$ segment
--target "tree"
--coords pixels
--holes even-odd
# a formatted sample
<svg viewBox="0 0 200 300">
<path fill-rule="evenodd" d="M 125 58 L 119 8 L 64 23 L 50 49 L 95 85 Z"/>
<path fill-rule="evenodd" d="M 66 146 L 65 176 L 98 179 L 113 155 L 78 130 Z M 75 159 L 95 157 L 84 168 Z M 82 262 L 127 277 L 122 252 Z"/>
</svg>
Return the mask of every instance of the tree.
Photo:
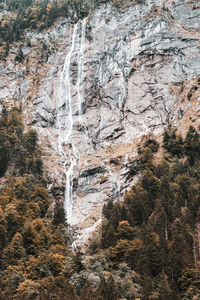
<svg viewBox="0 0 200 300">
<path fill-rule="evenodd" d="M 112 275 L 109 275 L 108 279 L 106 281 L 104 277 L 101 278 L 101 282 L 99 286 L 99 287 L 96 292 L 97 298 L 99 300 L 118 300 L 120 295 L 119 296 L 119 291 L 118 291 L 113 278 Z"/>
<path fill-rule="evenodd" d="M 195 267 L 197 267 L 197 262 L 200 261 L 200 224 L 199 221 L 196 225 L 196 226 L 193 239 L 193 251 L 194 259 Z"/>
<path fill-rule="evenodd" d="M 92 300 L 96 299 L 96 297 L 95 293 L 90 286 L 89 282 L 87 282 L 83 288 L 82 288 L 80 292 L 80 296 L 79 298 L 83 300 Z"/>
<path fill-rule="evenodd" d="M 2 253 L 3 248 L 6 246 L 7 240 L 7 232 L 6 228 L 2 225 L 0 223 L 0 252 Z"/>
<path fill-rule="evenodd" d="M 109 248 L 109 247 L 114 245 L 116 241 L 116 235 L 112 224 L 110 224 L 106 226 L 104 224 L 102 227 L 102 247 L 105 248 Z"/>
<path fill-rule="evenodd" d="M 176 130 L 174 129 L 170 129 L 172 130 L 165 131 L 164 134 L 163 142 L 163 146 L 168 152 L 174 156 L 181 157 L 182 157 L 183 153 L 184 153 L 183 148 L 183 140 L 181 136 L 180 135 L 176 135 Z"/>
<path fill-rule="evenodd" d="M 25 133 L 23 137 L 24 143 L 24 145 L 27 150 L 29 154 L 33 154 L 33 152 L 37 149 L 38 145 L 38 136 L 36 131 L 31 129 L 32 130 L 30 130 L 26 133 Z"/>
<path fill-rule="evenodd" d="M 149 298 L 151 300 L 170 300 L 174 299 L 173 291 L 172 290 L 168 281 L 168 279 L 166 275 L 164 274 L 162 274 L 160 280 L 158 284 L 158 288 L 153 292 Z"/>
<path fill-rule="evenodd" d="M 54 226 L 57 226 L 62 224 L 63 225 L 67 224 L 66 223 L 66 214 L 65 210 L 63 206 L 63 202 L 60 201 L 60 200 L 56 200 L 58 201 L 55 201 L 55 205 L 53 214 L 53 218 L 52 222 Z"/>
<path fill-rule="evenodd" d="M 193 296 L 196 295 L 197 291 L 200 291 L 200 266 L 198 265 L 194 267 L 186 267 L 183 271 L 181 275 L 178 280 L 178 281 L 180 288 L 181 293 L 185 296 L 184 297 L 183 299 L 189 299 L 189 295 Z"/>
<path fill-rule="evenodd" d="M 184 223 L 182 219 L 177 218 L 173 223 L 171 228 L 172 236 L 171 240 L 169 244 L 169 257 L 170 275 L 172 279 L 174 279 L 173 278 L 177 280 L 181 274 L 182 270 L 186 267 L 191 265 L 193 257 L 192 256 L 192 235 L 191 237 L 190 232 L 187 231 L 187 225 L 185 224 Z"/>
<path fill-rule="evenodd" d="M 130 225 L 128 221 L 120 221 L 118 226 L 117 231 L 118 232 L 117 235 L 118 238 L 128 239 L 132 239 L 133 237 L 133 231 L 134 231 L 132 227 Z"/>
<path fill-rule="evenodd" d="M 150 198 L 154 198 L 156 195 L 158 191 L 160 186 L 160 182 L 158 178 L 155 177 L 153 173 L 149 170 L 146 170 L 143 175 L 142 179 L 141 180 L 141 184 L 143 188 L 147 191 L 150 197 Z"/>
<path fill-rule="evenodd" d="M 194 127 L 190 126 L 190 127 L 187 133 L 186 138 L 184 142 L 184 151 L 185 153 L 188 157 L 189 163 L 192 165 L 194 165 L 195 161 L 199 159 L 200 157 L 200 139 L 199 135 L 195 129 Z"/>
<path fill-rule="evenodd" d="M 24 248 L 23 245 L 23 239 L 20 233 L 18 231 L 14 236 L 9 246 L 6 247 L 3 251 L 2 257 L 4 261 L 4 265 L 7 265 L 18 264 L 20 260 L 24 258 L 26 253 Z"/>
<path fill-rule="evenodd" d="M 19 287 L 18 287 L 15 295 L 13 299 L 16 300 L 27 300 L 36 298 L 40 293 L 40 284 L 32 280 L 31 280 L 28 279 L 19 284 Z"/>
</svg>

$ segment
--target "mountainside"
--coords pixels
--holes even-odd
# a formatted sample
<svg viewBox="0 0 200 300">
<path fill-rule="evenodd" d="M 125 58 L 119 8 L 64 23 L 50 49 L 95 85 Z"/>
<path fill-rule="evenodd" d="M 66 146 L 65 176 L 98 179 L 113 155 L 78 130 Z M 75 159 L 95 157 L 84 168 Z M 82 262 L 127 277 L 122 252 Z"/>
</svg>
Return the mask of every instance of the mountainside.
<svg viewBox="0 0 200 300">
<path fill-rule="evenodd" d="M 200 101 L 200 1 L 190 0 L 167 1 L 161 0 L 60 1 L 8 1 L 0 1 L 0 163 L 0 299 L 51 299 L 82 300 L 155 299 L 160 300 L 199 299 L 199 260 L 200 256 L 199 231 L 199 201 Z M 82 259 L 79 250 L 85 255 Z"/>
<path fill-rule="evenodd" d="M 184 130 L 190 123 L 198 125 L 199 107 L 198 101 L 199 93 L 198 76 L 200 76 L 199 27 L 200 20 L 199 15 L 200 10 L 198 1 L 183 1 L 143 1 L 116 8 L 109 4 L 102 5 L 84 19 L 75 24 L 66 19 L 56 21 L 55 26 L 41 32 L 27 30 L 23 42 L 19 41 L 12 45 L 7 56 L 1 63 L 1 88 L 0 97 L 1 103 L 21 107 L 25 117 L 25 124 L 37 130 L 44 153 L 44 162 L 50 189 L 56 198 L 64 197 L 65 189 L 65 204 L 69 223 L 82 228 L 94 227 L 99 224 L 103 204 L 111 197 L 120 199 L 128 185 L 127 176 L 129 168 L 134 162 L 135 145 L 141 135 L 152 133 L 158 136 L 168 124 L 177 126 Z"/>
</svg>

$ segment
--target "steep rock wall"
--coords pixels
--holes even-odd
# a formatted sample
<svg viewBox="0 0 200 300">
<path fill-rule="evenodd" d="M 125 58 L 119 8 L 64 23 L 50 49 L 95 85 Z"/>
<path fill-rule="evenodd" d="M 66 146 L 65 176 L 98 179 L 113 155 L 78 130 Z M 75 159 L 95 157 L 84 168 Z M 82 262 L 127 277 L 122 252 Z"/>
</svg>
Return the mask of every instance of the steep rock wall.
<svg viewBox="0 0 200 300">
<path fill-rule="evenodd" d="M 65 60 L 72 46 L 74 27 L 68 20 L 59 21 L 45 33 L 27 32 L 25 44 L 17 44 L 12 47 L 6 60 L 1 62 L 1 81 L 0 100 L 2 104 L 21 105 L 25 115 L 27 126 L 34 126 L 39 134 L 44 154 L 45 168 L 49 182 L 49 187 L 56 198 L 63 198 L 66 179 L 66 171 L 71 167 L 71 158 L 76 157 L 71 178 L 73 189 L 73 207 L 71 224 L 86 237 L 99 223 L 103 203 L 112 197 L 117 200 L 121 198 L 127 186 L 127 172 L 136 154 L 137 142 L 141 135 L 152 133 L 158 136 L 169 123 L 184 129 L 191 123 L 198 125 L 200 109 L 199 105 L 200 47 L 200 35 L 198 31 L 200 23 L 200 8 L 199 1 L 152 1 L 148 0 L 131 6 L 117 9 L 105 4 L 89 16 L 86 21 L 85 36 L 82 41 L 81 25 L 83 21 L 78 24 L 69 66 L 71 105 L 73 124 L 69 139 L 61 144 L 66 155 L 59 153 L 59 137 L 62 130 L 58 123 L 58 115 L 66 115 L 67 105 L 63 102 L 59 102 L 62 73 Z M 82 62 L 82 74 L 80 78 L 80 54 Z"/>
</svg>

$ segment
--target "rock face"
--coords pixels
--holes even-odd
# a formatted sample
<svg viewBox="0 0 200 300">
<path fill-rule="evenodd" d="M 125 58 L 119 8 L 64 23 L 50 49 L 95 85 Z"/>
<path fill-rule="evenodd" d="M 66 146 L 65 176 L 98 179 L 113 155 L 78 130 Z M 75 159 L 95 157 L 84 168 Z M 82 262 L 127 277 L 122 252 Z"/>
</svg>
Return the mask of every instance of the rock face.
<svg viewBox="0 0 200 300">
<path fill-rule="evenodd" d="M 73 188 L 73 206 L 71 223 L 87 236 L 99 223 L 103 204 L 111 197 L 117 200 L 121 198 L 127 186 L 127 174 L 130 163 L 136 155 L 136 145 L 139 137 L 150 132 L 158 136 L 168 124 L 185 127 L 192 123 L 198 126 L 200 88 L 198 78 L 200 74 L 200 8 L 199 1 L 185 1 L 147 0 L 130 6 L 117 9 L 107 4 L 103 5 L 87 18 L 84 33 L 82 27 L 83 21 L 79 22 L 74 40 L 73 40 L 74 25 L 66 20 L 59 21 L 48 32 L 36 33 L 27 31 L 25 44 L 12 46 L 6 61 L 1 62 L 0 85 L 0 100 L 2 104 L 21 105 L 23 109 L 27 126 L 34 126 L 38 132 L 44 153 L 45 170 L 48 174 L 49 185 L 52 190 L 60 188 L 62 197 L 66 179 L 66 172 L 75 158 L 69 182 Z M 69 69 L 71 106 L 67 106 L 65 100 L 66 95 L 62 95 L 63 102 L 59 101 L 63 68 L 66 56 L 72 48 Z M 58 127 L 58 114 L 62 112 L 63 119 L 67 116 L 70 108 L 73 120 L 72 129 L 69 138 L 62 145 L 65 155 L 58 151 L 60 134 L 66 135 L 62 127 Z M 16 62 L 19 51 L 23 56 L 23 62 Z"/>
</svg>

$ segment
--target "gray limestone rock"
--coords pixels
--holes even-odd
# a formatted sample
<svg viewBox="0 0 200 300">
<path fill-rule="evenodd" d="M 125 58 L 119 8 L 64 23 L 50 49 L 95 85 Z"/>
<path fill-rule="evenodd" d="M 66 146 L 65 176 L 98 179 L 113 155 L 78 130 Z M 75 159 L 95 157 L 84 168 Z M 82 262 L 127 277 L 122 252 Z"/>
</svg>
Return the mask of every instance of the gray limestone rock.
<svg viewBox="0 0 200 300">
<path fill-rule="evenodd" d="M 0 63 L 0 103 L 14 105 L 21 103 L 25 117 L 26 126 L 32 124 L 38 130 L 41 144 L 44 150 L 44 158 L 45 170 L 51 173 L 52 188 L 64 189 L 65 185 L 66 171 L 70 166 L 72 157 L 76 162 L 73 171 L 73 176 L 76 180 L 73 197 L 74 225 L 82 224 L 82 228 L 89 228 L 87 234 L 96 227 L 96 222 L 100 219 L 102 206 L 111 197 L 121 199 L 126 188 L 127 173 L 136 153 L 129 147 L 139 137 L 150 132 L 156 134 L 161 134 L 170 121 L 175 125 L 179 125 L 190 104 L 179 101 L 178 87 L 200 76 L 200 36 L 199 32 L 200 18 L 200 9 L 198 1 L 187 1 L 148 0 L 133 2 L 133 6 L 123 9 L 115 9 L 108 4 L 104 4 L 94 11 L 86 20 L 85 43 L 81 44 L 81 27 L 79 22 L 73 50 L 70 59 L 69 77 L 72 117 L 74 122 L 70 123 L 69 108 L 66 104 L 66 95 L 60 95 L 62 72 L 68 72 L 62 68 L 72 46 L 72 38 L 74 27 L 67 19 L 58 22 L 46 32 L 26 32 L 26 39 L 30 40 L 31 46 L 23 45 L 22 50 L 25 59 L 23 64 L 16 64 L 15 57 L 19 50 L 17 46 L 11 47 L 8 60 Z M 41 59 L 41 51 L 44 42 L 50 51 L 46 61 Z M 72 132 L 69 138 L 65 141 L 66 132 L 63 128 L 65 123 L 72 127 Z M 118 157 L 120 163 L 116 166 L 108 163 L 109 159 Z M 64 149 L 65 155 L 58 148 Z M 199 114 L 198 106 L 195 113 Z M 125 162 L 128 158 L 131 163 Z"/>
<path fill-rule="evenodd" d="M 100 166 L 95 168 L 84 170 L 81 172 L 80 177 L 84 177 L 93 176 L 98 173 L 102 173 L 105 172 L 105 168 L 104 166 Z"/>
</svg>

